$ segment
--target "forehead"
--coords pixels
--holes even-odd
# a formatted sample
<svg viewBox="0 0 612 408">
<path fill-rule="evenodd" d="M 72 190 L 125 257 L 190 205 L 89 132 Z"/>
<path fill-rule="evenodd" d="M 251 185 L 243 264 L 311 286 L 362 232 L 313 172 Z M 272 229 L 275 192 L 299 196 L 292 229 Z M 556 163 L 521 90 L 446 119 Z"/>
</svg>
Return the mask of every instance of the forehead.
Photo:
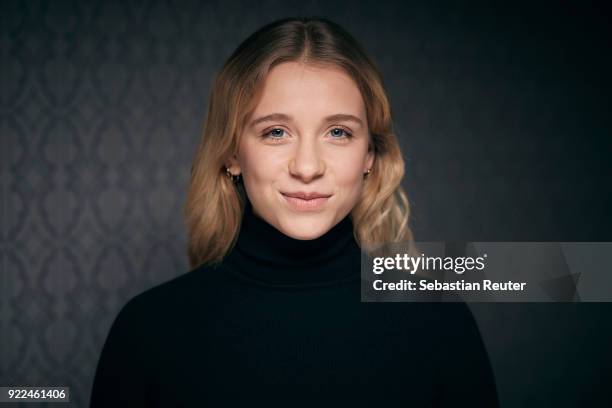
<svg viewBox="0 0 612 408">
<path fill-rule="evenodd" d="M 307 111 L 312 114 L 332 114 L 340 111 L 365 118 L 365 105 L 360 91 L 354 80 L 341 68 L 333 66 L 317 66 L 294 62 L 286 62 L 277 65 L 269 72 L 262 84 L 259 96 L 255 102 L 253 114 L 263 114 L 280 111 L 286 112 L 293 111 Z"/>
</svg>

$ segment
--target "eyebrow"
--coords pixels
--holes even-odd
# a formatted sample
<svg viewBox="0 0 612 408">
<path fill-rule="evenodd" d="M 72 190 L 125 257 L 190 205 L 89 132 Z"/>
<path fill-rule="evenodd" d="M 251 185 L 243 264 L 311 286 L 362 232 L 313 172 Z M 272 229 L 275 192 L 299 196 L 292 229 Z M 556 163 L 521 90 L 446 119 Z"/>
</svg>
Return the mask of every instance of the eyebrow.
<svg viewBox="0 0 612 408">
<path fill-rule="evenodd" d="M 293 118 L 287 114 L 279 113 L 272 113 L 252 120 L 249 126 L 254 126 L 263 122 L 274 121 L 282 121 L 293 122 Z M 352 121 L 360 126 L 363 126 L 363 121 L 356 116 L 351 114 L 339 113 L 337 114 L 331 115 L 324 118 L 324 122 Z"/>
</svg>

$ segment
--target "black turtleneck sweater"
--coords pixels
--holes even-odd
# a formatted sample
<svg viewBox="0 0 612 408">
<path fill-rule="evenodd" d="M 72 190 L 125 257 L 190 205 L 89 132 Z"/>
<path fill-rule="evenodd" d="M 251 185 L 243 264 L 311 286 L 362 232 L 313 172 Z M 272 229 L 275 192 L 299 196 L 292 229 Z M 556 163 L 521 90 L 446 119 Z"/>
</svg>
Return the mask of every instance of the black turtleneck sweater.
<svg viewBox="0 0 612 408">
<path fill-rule="evenodd" d="M 393 407 L 450 406 L 497 407 L 497 398 L 494 379 L 482 340 L 469 309 L 461 303 L 362 303 L 360 288 L 360 250 L 354 238 L 352 222 L 348 216 L 319 238 L 312 240 L 297 240 L 285 235 L 252 212 L 252 207 L 247 204 L 236 246 L 216 267 L 203 266 L 146 291 L 130 300 L 122 309 L 113 323 L 99 359 L 91 397 L 91 407 L 297 407 Z"/>
</svg>

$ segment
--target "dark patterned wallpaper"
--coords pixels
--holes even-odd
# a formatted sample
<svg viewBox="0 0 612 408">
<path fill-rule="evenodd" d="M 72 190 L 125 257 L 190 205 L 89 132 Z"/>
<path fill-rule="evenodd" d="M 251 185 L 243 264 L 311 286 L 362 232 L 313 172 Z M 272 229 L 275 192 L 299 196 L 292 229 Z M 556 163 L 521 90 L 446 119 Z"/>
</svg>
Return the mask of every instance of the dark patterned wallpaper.
<svg viewBox="0 0 612 408">
<path fill-rule="evenodd" d="M 405 2 L 262 1 L 258 2 L 76 1 L 2 1 L 1 73 L 0 385 L 70 385 L 73 408 L 87 406 L 94 371 L 105 336 L 119 308 L 134 294 L 188 271 L 182 212 L 191 161 L 199 136 L 212 76 L 238 43 L 263 23 L 289 15 L 324 15 L 342 24 L 364 44 L 381 67 L 392 102 L 396 126 L 407 160 L 406 186 L 414 208 L 413 224 L 418 240 L 612 241 L 610 164 L 610 15 L 604 7 L 550 4 L 520 8 L 416 6 Z M 600 385 L 612 362 L 609 345 L 612 341 L 611 308 L 608 304 L 496 305 L 473 305 L 494 365 L 504 406 L 580 406 L 606 394 Z"/>
</svg>

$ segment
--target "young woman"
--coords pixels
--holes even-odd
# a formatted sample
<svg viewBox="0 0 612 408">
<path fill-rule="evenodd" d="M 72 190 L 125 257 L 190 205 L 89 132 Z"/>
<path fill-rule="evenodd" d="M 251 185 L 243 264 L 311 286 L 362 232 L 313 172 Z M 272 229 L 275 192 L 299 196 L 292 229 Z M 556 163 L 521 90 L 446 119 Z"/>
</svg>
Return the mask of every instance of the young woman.
<svg viewBox="0 0 612 408">
<path fill-rule="evenodd" d="M 254 33 L 237 48 L 218 74 L 211 92 L 202 140 L 195 158 L 186 209 L 191 271 L 136 296 L 124 306 L 112 326 L 98 363 L 91 400 L 91 407 L 189 406 L 208 407 L 231 406 L 450 406 L 495 407 L 497 403 L 494 379 L 479 332 L 467 307 L 459 303 L 362 303 L 360 297 L 361 249 L 370 244 L 413 240 L 408 226 L 409 204 L 400 184 L 404 171 L 402 155 L 392 128 L 390 108 L 379 71 L 357 42 L 337 24 L 322 18 L 277 20 Z"/>
</svg>

